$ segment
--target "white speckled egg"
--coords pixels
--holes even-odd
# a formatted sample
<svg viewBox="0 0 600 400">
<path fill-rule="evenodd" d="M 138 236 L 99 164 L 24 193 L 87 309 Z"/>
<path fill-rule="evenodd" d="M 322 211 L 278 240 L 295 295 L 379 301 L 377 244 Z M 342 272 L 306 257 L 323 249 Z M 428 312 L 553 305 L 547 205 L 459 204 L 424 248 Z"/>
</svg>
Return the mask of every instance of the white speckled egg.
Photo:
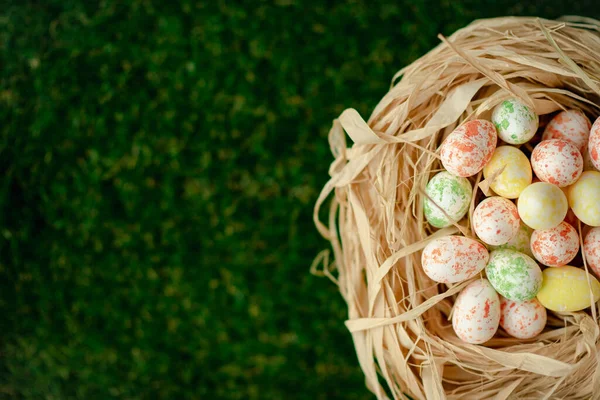
<svg viewBox="0 0 600 400">
<path fill-rule="evenodd" d="M 575 182 L 580 176 L 583 170 L 583 158 L 576 146 L 572 143 L 563 139 L 550 139 L 539 143 L 534 149 L 531 155 L 531 165 L 536 175 L 541 181 L 546 182 L 562 187 L 568 186 Z"/>
<path fill-rule="evenodd" d="M 509 146 L 498 146 L 494 152 L 490 160 L 483 170 L 483 174 L 486 179 L 490 179 L 501 170 L 502 171 L 493 181 L 490 186 L 495 193 L 503 197 L 511 199 L 517 198 L 520 194 L 532 181 L 532 169 L 528 158 L 523 152 L 515 147 Z"/>
<path fill-rule="evenodd" d="M 492 121 L 496 127 L 498 135 L 504 142 L 511 144 L 522 144 L 528 142 L 535 134 L 538 128 L 539 120 L 537 114 L 518 99 L 513 98 L 504 101 L 495 107 L 492 114 Z"/>
<path fill-rule="evenodd" d="M 591 128 L 589 136 L 588 147 L 588 151 L 590 156 L 590 160 L 592 164 L 596 170 L 600 170 L 600 117 L 594 123 Z"/>
<path fill-rule="evenodd" d="M 585 237 L 583 246 L 583 250 L 588 267 L 590 268 L 597 277 L 600 277 L 600 227 L 597 227 L 590 230 Z"/>
<path fill-rule="evenodd" d="M 433 226 L 439 228 L 443 228 L 452 225 L 453 222 L 457 222 L 464 217 L 468 210 L 470 205 L 472 194 L 472 187 L 470 182 L 465 178 L 455 176 L 446 171 L 442 171 L 435 175 L 428 183 L 426 187 L 426 194 L 430 197 L 424 199 L 424 214 L 428 222 Z"/>
<path fill-rule="evenodd" d="M 469 121 L 455 129 L 446 139 L 442 145 L 440 151 L 441 160 L 443 165 L 446 170 L 454 175 L 462 177 L 468 177 L 476 174 L 482 170 L 492 156 L 497 142 L 497 137 L 496 130 L 493 124 L 486 120 L 477 119 Z"/>
<path fill-rule="evenodd" d="M 520 221 L 516 206 L 509 200 L 498 196 L 494 196 L 483 200 L 475 209 L 472 216 L 473 229 L 479 238 L 488 245 L 500 245 L 505 244 L 517 235 L 520 225 Z"/>
<path fill-rule="evenodd" d="M 530 246 L 530 240 L 533 230 L 526 225 L 524 223 L 520 222 L 519 230 L 515 236 L 506 243 L 502 245 L 494 246 L 490 245 L 490 250 L 508 249 L 517 251 L 526 254 L 531 257 L 533 257 Z"/>
<path fill-rule="evenodd" d="M 432 241 L 424 248 L 421 260 L 423 269 L 427 276 L 434 281 L 442 283 L 454 283 L 463 281 L 473 277 L 484 269 L 489 259 L 489 255 L 488 251 L 484 245 L 477 241 L 466 237 L 458 236 L 446 236 Z"/>
<path fill-rule="evenodd" d="M 584 171 L 578 181 L 568 187 L 568 201 L 571 208 L 579 220 L 583 223 L 590 226 L 600 226 L 600 172 L 596 171 Z"/>
<path fill-rule="evenodd" d="M 575 258 L 579 250 L 579 236 L 575 228 L 566 222 L 563 221 L 557 226 L 553 228 L 534 230 L 531 237 L 531 249 L 534 256 L 538 261 L 547 266 L 552 267 L 559 267 L 567 264 Z"/>
<path fill-rule="evenodd" d="M 534 298 L 540 289 L 542 282 L 542 271 L 536 262 L 530 257 L 522 253 L 511 250 L 504 249 L 493 251 L 490 255 L 490 259 L 486 268 L 486 275 L 490 282 L 497 292 L 508 299 L 516 301 L 525 301 Z"/>
<path fill-rule="evenodd" d="M 475 344 L 480 344 L 485 342 L 492 338 L 498 329 L 500 317 L 500 301 L 497 293 L 486 279 L 480 279 L 471 283 L 464 288 L 457 297 L 453 309 L 452 324 L 455 332 L 459 338 L 465 342 Z"/>
<path fill-rule="evenodd" d="M 534 299 L 522 302 L 517 302 L 500 296 L 500 305 L 501 311 L 500 326 L 511 336 L 521 339 L 528 339 L 533 338 L 543 331 L 547 321 L 547 313 L 545 308 L 541 305 L 537 299 Z"/>
<path fill-rule="evenodd" d="M 521 194 L 518 203 L 518 212 L 522 221 L 530 227 L 534 229 L 546 229 L 554 227 L 564 220 L 568 209 L 568 204 L 566 196 L 560 188 L 549 183 L 543 182 L 540 182 L 529 185 Z"/>
<path fill-rule="evenodd" d="M 547 125 L 542 136 L 542 140 L 555 139 L 563 139 L 572 142 L 583 155 L 587 148 L 589 135 L 591 126 L 591 122 L 581 110 L 572 109 L 558 113 Z"/>
</svg>

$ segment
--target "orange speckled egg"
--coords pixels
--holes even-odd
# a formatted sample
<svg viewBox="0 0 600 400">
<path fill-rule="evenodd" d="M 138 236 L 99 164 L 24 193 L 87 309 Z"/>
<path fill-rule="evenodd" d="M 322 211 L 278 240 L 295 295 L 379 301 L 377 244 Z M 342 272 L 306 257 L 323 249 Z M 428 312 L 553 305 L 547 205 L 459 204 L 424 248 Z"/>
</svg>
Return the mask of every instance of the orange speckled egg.
<svg viewBox="0 0 600 400">
<path fill-rule="evenodd" d="M 489 253 L 485 246 L 476 240 L 460 236 L 447 236 L 433 240 L 424 248 L 421 259 L 424 272 L 434 281 L 442 283 L 451 283 L 460 282 L 472 278 L 484 269 L 489 259 Z"/>
<path fill-rule="evenodd" d="M 597 277 L 600 277 L 600 227 L 597 227 L 590 230 L 585 237 L 583 246 L 583 250 L 588 267 L 590 268 Z"/>
<path fill-rule="evenodd" d="M 452 324 L 455 332 L 460 339 L 468 343 L 476 344 L 480 344 L 485 342 L 492 338 L 498 329 L 500 317 L 500 303 L 499 296 L 491 285 L 487 279 L 480 279 L 471 283 L 464 288 L 457 297 L 453 309 Z"/>
<path fill-rule="evenodd" d="M 484 199 L 476 208 L 472 216 L 473 228 L 478 237 L 487 244 L 495 246 L 506 244 L 509 241 L 517 234 L 520 226 L 520 220 L 516 206 L 510 200 L 497 196 Z"/>
<path fill-rule="evenodd" d="M 550 267 L 559 267 L 568 264 L 577 254 L 579 250 L 579 236 L 575 228 L 566 222 L 563 221 L 556 227 L 545 229 L 534 230 L 530 240 L 532 253 L 537 260 L 543 264 Z"/>
<path fill-rule="evenodd" d="M 591 128 L 589 136 L 588 146 L 588 150 L 590 158 L 592 164 L 596 170 L 600 170 L 600 117 L 594 123 Z"/>
<path fill-rule="evenodd" d="M 563 139 L 550 139 L 539 143 L 534 149 L 531 155 L 531 166 L 536 175 L 541 181 L 546 182 L 562 187 L 568 186 L 575 182 L 581 176 L 583 169 L 583 158 L 580 152 L 575 145 L 568 141 Z"/>
<path fill-rule="evenodd" d="M 547 313 L 545 308 L 541 305 L 537 299 L 534 299 L 522 302 L 513 301 L 500 296 L 500 310 L 501 308 L 500 326 L 511 336 L 521 339 L 529 339 L 534 337 L 541 333 L 545 326 L 547 321 Z"/>
<path fill-rule="evenodd" d="M 496 147 L 497 139 L 496 127 L 489 121 L 477 119 L 469 121 L 455 129 L 446 139 L 442 145 L 440 152 L 442 164 L 446 170 L 454 175 L 462 177 L 469 177 L 474 175 L 481 171 L 491 158 Z"/>
<path fill-rule="evenodd" d="M 579 110 L 573 109 L 560 112 L 547 125 L 542 136 L 542 140 L 555 139 L 563 139 L 568 140 L 574 144 L 582 154 L 587 148 L 591 124 L 590 121 L 584 113 Z"/>
</svg>

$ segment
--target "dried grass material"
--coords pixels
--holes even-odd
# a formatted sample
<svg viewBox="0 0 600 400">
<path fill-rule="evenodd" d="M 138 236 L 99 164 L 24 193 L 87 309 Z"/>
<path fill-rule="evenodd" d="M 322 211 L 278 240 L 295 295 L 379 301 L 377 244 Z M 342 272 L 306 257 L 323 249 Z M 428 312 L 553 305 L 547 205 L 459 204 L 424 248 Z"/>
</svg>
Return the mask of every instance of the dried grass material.
<svg viewBox="0 0 600 400">
<path fill-rule="evenodd" d="M 337 283 L 349 309 L 349 318 L 346 324 L 352 335 L 368 388 L 379 398 L 404 398 L 404 392 L 417 399 L 587 399 L 600 397 L 599 329 L 595 305 L 589 313 L 550 314 L 547 328 L 538 338 L 524 341 L 504 336 L 500 332 L 484 346 L 466 344 L 457 339 L 449 322 L 454 298 L 467 282 L 452 286 L 436 284 L 427 278 L 420 265 L 421 250 L 433 238 L 458 232 L 473 237 L 469 222 L 434 232 L 424 221 L 422 203 L 426 182 L 441 166 L 437 149 L 445 137 L 462 122 L 476 118 L 489 118 L 491 109 L 505 98 L 515 96 L 533 106 L 538 114 L 545 115 L 561 109 L 580 108 L 592 118 L 600 114 L 600 21 L 573 17 L 558 21 L 510 17 L 477 21 L 446 39 L 436 48 L 396 74 L 394 82 L 401 78 L 382 99 L 366 123 L 354 109 L 345 110 L 334 123 L 328 137 L 335 160 L 330 167 L 331 178 L 318 198 L 314 212 L 314 219 L 320 233 L 332 243 L 335 262 L 329 265 L 327 253 L 318 258 L 325 266 L 324 273 Z M 320 222 L 319 209 L 333 191 L 328 223 Z M 470 180 L 484 190 L 487 186 L 480 174 Z M 334 266 L 338 269 L 337 279 L 328 271 Z M 347 148 L 346 133 L 355 144 Z M 474 197 L 469 216 L 473 213 Z"/>
</svg>

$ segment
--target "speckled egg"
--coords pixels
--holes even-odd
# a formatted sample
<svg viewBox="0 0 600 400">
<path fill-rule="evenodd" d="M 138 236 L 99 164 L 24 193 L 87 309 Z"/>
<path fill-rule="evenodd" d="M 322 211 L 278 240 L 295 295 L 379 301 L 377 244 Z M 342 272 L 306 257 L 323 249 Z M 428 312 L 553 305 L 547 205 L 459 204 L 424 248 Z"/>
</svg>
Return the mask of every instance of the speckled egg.
<svg viewBox="0 0 600 400">
<path fill-rule="evenodd" d="M 570 141 L 575 145 L 582 155 L 587 148 L 591 122 L 581 110 L 573 109 L 560 112 L 550 121 L 546 127 L 542 136 L 542 140 L 555 139 L 562 139 Z"/>
<path fill-rule="evenodd" d="M 598 170 L 594 165 L 590 154 L 586 145 L 586 149 L 583 154 L 582 152 L 584 165 L 583 170 L 586 171 L 593 170 L 597 171 Z"/>
<path fill-rule="evenodd" d="M 600 226 L 600 172 L 596 171 L 584 171 L 578 181 L 568 187 L 568 201 L 571 208 L 579 220 L 583 223 L 590 226 Z"/>
<path fill-rule="evenodd" d="M 532 170 L 528 157 L 520 150 L 511 146 L 498 146 L 494 152 L 490 160 L 483 170 L 484 178 L 491 179 L 498 171 L 503 170 L 493 181 L 490 186 L 495 193 L 503 197 L 511 199 L 518 198 L 521 193 L 532 181 Z"/>
<path fill-rule="evenodd" d="M 561 187 L 565 187 L 575 182 L 580 176 L 583 170 L 583 158 L 576 146 L 572 143 L 563 139 L 550 139 L 539 143 L 534 149 L 531 155 L 531 166 L 536 175 L 541 181 L 550 183 Z"/>
<path fill-rule="evenodd" d="M 468 177 L 476 174 L 482 170 L 484 166 L 488 163 L 496 147 L 497 139 L 496 129 L 492 123 L 486 120 L 477 119 L 469 121 L 455 129 L 446 139 L 442 145 L 440 150 L 441 160 L 443 165 L 446 170 L 454 175 L 462 177 Z"/>
<path fill-rule="evenodd" d="M 492 121 L 496 127 L 498 135 L 504 142 L 511 144 L 522 144 L 528 142 L 535 134 L 538 128 L 539 121 L 536 113 L 518 99 L 513 98 L 502 102 L 494 108 L 492 115 Z"/>
<path fill-rule="evenodd" d="M 505 249 L 514 250 L 526 254 L 531 257 L 533 257 L 530 246 L 530 238 L 533 230 L 526 225 L 524 223 L 520 222 L 519 230 L 515 236 L 506 243 L 501 245 L 495 246 L 490 245 L 490 249 L 493 250 Z"/>
<path fill-rule="evenodd" d="M 584 253 L 587 265 L 593 272 L 597 277 L 600 277 L 600 227 L 597 227 L 590 230 L 585 237 L 583 247 L 583 253 Z"/>
<path fill-rule="evenodd" d="M 565 266 L 558 268 L 548 268 L 543 271 L 543 283 L 541 288 L 536 297 L 544 307 L 550 310 L 560 312 L 572 312 L 582 310 L 591 306 L 593 297 L 593 302 L 600 300 L 600 284 L 595 277 L 588 273 L 583 269 L 570 266 Z"/>
<path fill-rule="evenodd" d="M 442 283 L 454 283 L 463 281 L 473 277 L 482 271 L 485 267 L 489 259 L 489 253 L 485 246 L 476 240 L 461 236 L 447 236 L 433 240 L 424 248 L 421 260 L 423 269 L 427 276 L 434 281 Z"/>
<path fill-rule="evenodd" d="M 579 236 L 575 228 L 566 222 L 563 221 L 557 226 L 553 228 L 534 230 L 531 237 L 531 249 L 534 256 L 538 261 L 547 266 L 552 267 L 559 267 L 567 264 L 575 258 L 579 250 Z"/>
<path fill-rule="evenodd" d="M 560 188 L 549 183 L 543 182 L 539 182 L 530 185 L 522 192 L 518 202 L 518 212 L 522 221 L 530 227 L 534 229 L 546 229 L 555 227 L 564 220 L 568 209 L 568 204 L 566 196 Z"/>
<path fill-rule="evenodd" d="M 521 339 L 528 339 L 533 338 L 543 331 L 547 321 L 547 314 L 546 310 L 536 298 L 522 302 L 517 302 L 500 296 L 500 305 L 501 311 L 500 326 L 511 336 Z"/>
<path fill-rule="evenodd" d="M 494 245 L 500 245 L 505 244 L 514 237 L 515 237 L 519 229 L 520 221 L 517 208 L 510 200 L 501 197 L 495 196 L 483 200 L 475 209 L 472 216 L 473 229 L 478 237 L 487 244 Z"/>
<path fill-rule="evenodd" d="M 504 249 L 493 251 L 490 255 L 490 259 L 485 269 L 488 279 L 497 292 L 508 299 L 516 301 L 524 301 L 529 300 L 535 297 L 541 286 L 542 280 L 542 273 L 540 268 L 536 262 L 530 257 L 522 253 L 511 250 Z"/>
<path fill-rule="evenodd" d="M 457 222 L 464 217 L 468 210 L 470 205 L 472 194 L 472 187 L 470 182 L 465 178 L 455 176 L 446 171 L 442 171 L 435 175 L 428 183 L 426 187 L 426 193 L 429 198 L 424 198 L 424 214 L 428 222 L 433 226 L 439 228 L 443 228 L 452 225 L 453 222 Z"/>
<path fill-rule="evenodd" d="M 480 344 L 485 342 L 492 338 L 498 329 L 500 317 L 500 302 L 498 294 L 486 279 L 480 279 L 471 283 L 464 288 L 457 297 L 453 309 L 452 324 L 455 332 L 459 338 L 465 342 L 475 344 Z"/>
<path fill-rule="evenodd" d="M 600 117 L 594 123 L 591 128 L 589 136 L 588 147 L 588 151 L 590 156 L 590 160 L 592 164 L 596 170 L 600 170 Z"/>
</svg>

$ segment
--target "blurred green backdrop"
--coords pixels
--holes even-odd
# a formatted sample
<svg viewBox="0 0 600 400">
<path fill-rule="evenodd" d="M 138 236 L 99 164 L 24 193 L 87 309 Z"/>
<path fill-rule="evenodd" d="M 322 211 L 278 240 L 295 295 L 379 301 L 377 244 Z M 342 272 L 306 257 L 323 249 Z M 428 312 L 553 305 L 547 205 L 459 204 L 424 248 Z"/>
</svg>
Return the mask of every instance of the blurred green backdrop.
<svg viewBox="0 0 600 400">
<path fill-rule="evenodd" d="M 346 107 L 356 107 L 365 117 L 385 92 L 393 73 L 437 44 L 436 33 L 449 34 L 476 18 L 513 14 L 555 17 L 565 13 L 599 17 L 595 1 L 544 1 L 542 5 L 505 1 L 398 1 L 382 3 L 360 0 L 345 2 L 280 0 L 276 1 L 93 1 L 77 0 L 37 1 L 4 1 L 0 9 L 1 70 L 0 203 L 0 399 L 188 399 L 369 399 L 348 332 L 344 329 L 345 305 L 331 282 L 309 275 L 309 264 L 326 243 L 319 237 L 311 222 L 312 205 L 326 179 L 330 157 L 326 137 L 331 121 Z"/>
</svg>

